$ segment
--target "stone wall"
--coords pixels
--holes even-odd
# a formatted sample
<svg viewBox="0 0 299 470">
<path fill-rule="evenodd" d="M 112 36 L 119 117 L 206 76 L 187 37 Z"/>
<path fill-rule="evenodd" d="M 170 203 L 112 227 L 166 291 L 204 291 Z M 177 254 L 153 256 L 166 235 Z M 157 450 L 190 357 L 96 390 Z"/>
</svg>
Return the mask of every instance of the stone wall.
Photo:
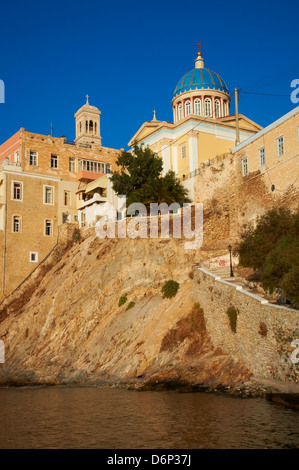
<svg viewBox="0 0 299 470">
<path fill-rule="evenodd" d="M 272 378 L 290 382 L 298 382 L 299 376 L 299 364 L 294 364 L 291 359 L 291 355 L 294 350 L 291 346 L 291 342 L 299 337 L 299 311 L 276 305 L 270 304 L 264 299 L 241 289 L 242 288 L 222 280 L 203 268 L 197 268 L 194 273 L 192 294 L 194 302 L 198 302 L 204 311 L 207 330 L 215 347 L 220 347 L 225 353 L 229 353 L 236 359 L 242 360 L 255 377 L 266 379 Z M 233 333 L 227 311 L 232 306 L 237 313 L 236 330 Z"/>
<path fill-rule="evenodd" d="M 227 154 L 226 158 L 221 160 L 215 160 L 208 165 L 202 166 L 199 174 L 188 180 L 189 187 L 193 185 L 189 180 L 193 180 L 194 203 L 203 203 L 205 211 L 210 211 L 218 215 L 222 222 L 229 226 L 229 236 L 232 242 L 237 239 L 240 232 L 246 223 L 255 221 L 257 216 L 261 215 L 271 208 L 283 205 L 294 208 L 298 205 L 299 195 L 299 179 L 295 182 L 295 175 L 297 174 L 294 167 L 294 160 L 280 166 L 281 178 L 289 179 L 289 185 L 285 184 L 283 191 L 277 190 L 271 191 L 271 186 L 268 172 L 253 171 L 244 177 L 242 176 L 241 159 L 240 155 L 231 155 Z M 273 172 L 271 181 L 274 180 Z"/>
</svg>

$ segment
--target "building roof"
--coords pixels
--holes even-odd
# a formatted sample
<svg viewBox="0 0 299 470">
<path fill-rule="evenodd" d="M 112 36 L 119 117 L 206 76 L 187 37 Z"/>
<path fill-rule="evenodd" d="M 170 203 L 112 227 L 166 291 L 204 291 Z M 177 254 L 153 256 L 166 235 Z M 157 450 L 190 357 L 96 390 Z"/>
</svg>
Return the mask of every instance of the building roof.
<svg viewBox="0 0 299 470">
<path fill-rule="evenodd" d="M 167 131 L 167 138 L 175 138 L 174 136 L 176 132 L 181 133 L 187 132 L 194 128 L 199 132 L 206 132 L 209 127 L 212 133 L 215 133 L 215 125 L 220 129 L 231 129 L 235 130 L 236 124 L 235 117 L 231 115 L 216 119 L 208 118 L 202 119 L 202 116 L 191 114 L 189 116 L 175 123 L 169 123 L 165 121 L 152 121 L 143 123 L 142 125 L 129 142 L 128 144 L 131 148 L 135 142 L 139 143 L 148 141 L 155 136 L 156 138 L 161 137 L 164 132 Z M 256 123 L 245 116 L 239 113 L 239 129 L 244 132 L 255 133 L 261 130 L 261 126 Z M 187 127 L 191 125 L 191 129 Z"/>
<path fill-rule="evenodd" d="M 231 153 L 234 153 L 238 151 L 250 143 L 259 138 L 271 130 L 278 126 L 291 117 L 299 113 L 299 106 L 298 106 L 269 125 L 261 130 L 260 131 L 233 148 Z"/>
<path fill-rule="evenodd" d="M 225 93 L 229 93 L 227 86 L 223 79 L 216 73 L 209 69 L 203 68 L 195 68 L 184 75 L 179 81 L 174 92 L 173 97 L 175 97 L 180 94 L 191 90 L 202 89 L 214 89 Z"/>
</svg>

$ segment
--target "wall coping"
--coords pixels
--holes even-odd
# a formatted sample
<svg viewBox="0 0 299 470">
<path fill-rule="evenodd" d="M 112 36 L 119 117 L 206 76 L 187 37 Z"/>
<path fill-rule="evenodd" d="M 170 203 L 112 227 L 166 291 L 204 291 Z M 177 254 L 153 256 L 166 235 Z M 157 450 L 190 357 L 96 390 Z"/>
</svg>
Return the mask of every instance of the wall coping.
<svg viewBox="0 0 299 470">
<path fill-rule="evenodd" d="M 241 285 L 233 284 L 227 281 L 221 279 L 221 277 L 214 274 L 204 268 L 198 267 L 197 269 L 215 279 L 217 282 L 228 285 L 232 288 L 234 288 L 241 293 L 253 298 L 258 301 L 263 305 L 266 305 L 273 308 L 278 309 L 285 310 L 291 313 L 292 312 L 297 314 L 299 313 L 297 310 L 290 308 L 270 303 L 265 299 L 255 294 L 253 294 L 243 289 Z"/>
</svg>

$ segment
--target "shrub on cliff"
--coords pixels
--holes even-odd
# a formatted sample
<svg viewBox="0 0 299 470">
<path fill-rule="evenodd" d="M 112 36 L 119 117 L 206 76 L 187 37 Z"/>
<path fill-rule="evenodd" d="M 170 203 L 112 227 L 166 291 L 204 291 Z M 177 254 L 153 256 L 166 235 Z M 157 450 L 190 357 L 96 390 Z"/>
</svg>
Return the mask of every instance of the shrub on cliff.
<svg viewBox="0 0 299 470">
<path fill-rule="evenodd" d="M 272 293 L 277 289 L 282 289 L 288 299 L 295 307 L 299 308 L 299 291 L 297 287 L 299 284 L 299 208 L 294 214 L 288 209 L 282 207 L 277 209 L 272 209 L 262 216 L 257 218 L 255 228 L 251 225 L 246 228 L 241 235 L 241 240 L 234 251 L 239 257 L 239 265 L 246 267 L 250 267 L 259 272 L 259 279 L 264 289 Z"/>
<path fill-rule="evenodd" d="M 179 284 L 175 281 L 173 280 L 169 280 L 163 285 L 162 289 L 163 297 L 166 298 L 171 298 L 175 296 L 179 288 Z"/>
<path fill-rule="evenodd" d="M 234 306 L 230 306 L 227 310 L 227 314 L 229 318 L 230 326 L 233 333 L 236 333 L 237 319 L 238 312 L 236 308 Z"/>
<path fill-rule="evenodd" d="M 126 303 L 127 299 L 127 297 L 125 296 L 121 296 L 123 297 L 120 297 L 118 305 L 120 307 L 124 304 Z"/>
<path fill-rule="evenodd" d="M 126 311 L 134 307 L 135 303 L 136 302 L 130 301 L 126 308 Z"/>
</svg>

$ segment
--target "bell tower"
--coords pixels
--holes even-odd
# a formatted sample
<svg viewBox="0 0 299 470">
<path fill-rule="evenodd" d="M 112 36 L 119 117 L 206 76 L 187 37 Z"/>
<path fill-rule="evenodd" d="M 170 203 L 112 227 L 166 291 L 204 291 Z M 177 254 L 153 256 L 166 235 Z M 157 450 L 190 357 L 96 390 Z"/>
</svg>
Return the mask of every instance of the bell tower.
<svg viewBox="0 0 299 470">
<path fill-rule="evenodd" d="M 76 138 L 75 140 L 76 144 L 81 144 L 101 146 L 100 125 L 100 119 L 101 111 L 96 107 L 90 105 L 88 100 L 89 96 L 86 94 L 86 103 L 75 113 L 76 127 Z"/>
</svg>

